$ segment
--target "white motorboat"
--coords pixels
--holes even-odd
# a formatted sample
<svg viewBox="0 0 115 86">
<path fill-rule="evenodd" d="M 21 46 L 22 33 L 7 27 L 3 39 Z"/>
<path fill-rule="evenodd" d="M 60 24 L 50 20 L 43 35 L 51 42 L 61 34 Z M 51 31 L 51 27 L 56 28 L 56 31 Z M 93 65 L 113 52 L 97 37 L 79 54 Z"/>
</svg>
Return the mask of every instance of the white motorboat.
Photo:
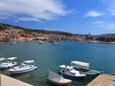
<svg viewBox="0 0 115 86">
<path fill-rule="evenodd" d="M 36 67 L 38 66 L 35 66 L 31 63 L 34 63 L 34 60 L 26 60 L 28 61 L 24 61 L 23 63 L 20 64 L 22 65 L 16 66 L 8 70 L 9 73 L 12 74 L 16 74 L 25 73 L 31 71 L 38 68 Z"/>
<path fill-rule="evenodd" d="M 1 59 L 3 61 L 1 62 L 0 63 L 0 69 L 6 69 L 17 65 L 17 61 L 16 63 L 15 60 L 17 57 L 9 57 L 11 58 L 3 59 L 5 58 Z"/>
<path fill-rule="evenodd" d="M 74 67 L 72 66 L 60 65 L 61 71 L 59 71 L 59 75 L 60 74 L 67 78 L 76 79 L 80 79 L 86 77 L 86 74 L 74 69 Z"/>
<path fill-rule="evenodd" d="M 71 81 L 72 82 L 70 79 L 66 79 L 62 76 L 58 74 L 51 71 L 50 70 L 47 78 L 48 80 L 49 81 L 54 84 L 59 85 L 70 85 Z"/>
<path fill-rule="evenodd" d="M 87 75 L 96 75 L 100 74 L 100 71 L 95 70 L 91 69 L 90 68 L 90 63 L 78 61 L 72 61 L 71 64 L 72 65 L 75 67 L 73 68 L 84 73 Z"/>
</svg>

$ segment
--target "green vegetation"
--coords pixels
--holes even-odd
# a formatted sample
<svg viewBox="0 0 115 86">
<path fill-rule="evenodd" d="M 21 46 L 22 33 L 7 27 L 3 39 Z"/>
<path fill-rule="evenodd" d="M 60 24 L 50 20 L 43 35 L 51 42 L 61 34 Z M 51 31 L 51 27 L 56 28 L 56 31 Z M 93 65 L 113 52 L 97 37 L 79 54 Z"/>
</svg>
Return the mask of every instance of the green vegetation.
<svg viewBox="0 0 115 86">
<path fill-rule="evenodd" d="M 35 32 L 47 34 L 51 34 L 64 35 L 70 36 L 74 35 L 74 34 L 67 32 L 56 31 L 42 30 L 33 29 L 27 28 L 22 27 L 8 24 L 0 23 L 0 30 L 4 30 L 10 27 L 13 27 L 17 29 L 21 29 L 26 31 L 27 32 Z"/>
<path fill-rule="evenodd" d="M 11 25 L 0 23 L 0 30 L 4 30 L 10 26 L 11 26 Z"/>
</svg>

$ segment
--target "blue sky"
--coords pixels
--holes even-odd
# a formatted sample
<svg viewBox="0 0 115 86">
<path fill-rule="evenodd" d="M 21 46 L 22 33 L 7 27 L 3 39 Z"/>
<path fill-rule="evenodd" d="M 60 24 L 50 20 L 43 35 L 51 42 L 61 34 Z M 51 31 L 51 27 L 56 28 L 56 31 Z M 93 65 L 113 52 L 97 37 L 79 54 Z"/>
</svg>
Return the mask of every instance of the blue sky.
<svg viewBox="0 0 115 86">
<path fill-rule="evenodd" d="M 92 34 L 100 34 L 111 33 L 115 33 L 115 0 L 9 0 L 0 0 L 0 22 L 2 22 L 17 25 L 21 26 L 26 27 L 37 29 L 43 29 L 50 30 L 63 31 L 70 32 L 78 34 L 86 34 L 90 32 Z"/>
</svg>

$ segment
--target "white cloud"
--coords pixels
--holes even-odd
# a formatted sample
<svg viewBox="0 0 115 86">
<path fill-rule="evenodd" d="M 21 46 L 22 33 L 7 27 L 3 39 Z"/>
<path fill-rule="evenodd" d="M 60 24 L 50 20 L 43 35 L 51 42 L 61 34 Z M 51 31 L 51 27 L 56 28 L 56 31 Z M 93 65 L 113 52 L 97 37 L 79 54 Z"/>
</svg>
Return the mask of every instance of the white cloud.
<svg viewBox="0 0 115 86">
<path fill-rule="evenodd" d="M 109 22 L 99 21 L 95 21 L 94 23 L 96 27 L 108 30 L 115 30 L 115 22 Z"/>
<path fill-rule="evenodd" d="M 115 16 L 115 0 L 103 0 L 103 1 L 105 5 L 106 10 L 112 15 Z"/>
<path fill-rule="evenodd" d="M 23 21 L 31 21 L 42 22 L 36 18 L 28 18 L 24 17 L 26 18 L 18 18 L 18 20 Z"/>
<path fill-rule="evenodd" d="M 30 20 L 28 21 L 32 20 L 35 21 L 43 19 L 44 20 L 49 20 L 54 19 L 58 16 L 63 16 L 67 14 L 68 13 L 65 9 L 65 7 L 61 1 L 62 0 L 0 0 L 0 16 L 2 16 L 10 18 L 17 18 L 15 19 L 19 18 L 19 20 L 25 20 L 23 21 L 27 20 L 26 21 Z"/>
<path fill-rule="evenodd" d="M 102 14 L 104 13 L 94 10 L 90 11 L 85 14 L 85 17 L 96 17 L 104 15 Z"/>
</svg>

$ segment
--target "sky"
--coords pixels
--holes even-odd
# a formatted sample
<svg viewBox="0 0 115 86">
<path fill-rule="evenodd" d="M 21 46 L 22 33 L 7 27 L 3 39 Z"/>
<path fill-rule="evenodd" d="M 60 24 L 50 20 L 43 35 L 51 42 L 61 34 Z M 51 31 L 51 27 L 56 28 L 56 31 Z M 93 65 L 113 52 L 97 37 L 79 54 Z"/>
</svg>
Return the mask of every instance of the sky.
<svg viewBox="0 0 115 86">
<path fill-rule="evenodd" d="M 53 30 L 58 31 L 62 31 L 74 33 L 79 34 L 88 34 L 89 32 L 92 34 L 98 34 L 115 33 L 115 0 L 0 0 L 0 22 L 5 23 L 16 25 L 29 28 L 38 29 Z"/>
</svg>

